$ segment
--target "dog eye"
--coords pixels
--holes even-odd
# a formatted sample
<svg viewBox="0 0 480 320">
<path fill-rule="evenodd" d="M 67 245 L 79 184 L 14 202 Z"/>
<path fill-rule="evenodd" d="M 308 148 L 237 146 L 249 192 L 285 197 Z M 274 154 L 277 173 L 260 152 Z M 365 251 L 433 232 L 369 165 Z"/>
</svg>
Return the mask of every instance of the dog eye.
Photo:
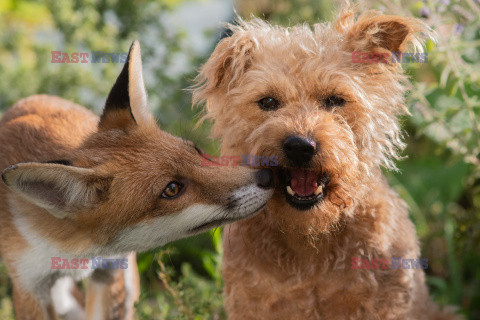
<svg viewBox="0 0 480 320">
<path fill-rule="evenodd" d="M 258 101 L 257 103 L 260 107 L 262 110 L 269 111 L 273 111 L 279 108 L 279 102 L 275 99 L 271 97 L 267 97 Z"/>
<path fill-rule="evenodd" d="M 346 102 L 345 99 L 342 98 L 338 96 L 332 96 L 325 99 L 325 106 L 328 108 L 339 107 L 343 106 Z"/>
<path fill-rule="evenodd" d="M 179 195 L 179 194 L 183 187 L 183 184 L 180 183 L 175 181 L 171 181 L 173 182 L 169 182 L 165 189 L 163 191 L 161 195 L 162 198 L 170 199 L 174 198 Z"/>
</svg>

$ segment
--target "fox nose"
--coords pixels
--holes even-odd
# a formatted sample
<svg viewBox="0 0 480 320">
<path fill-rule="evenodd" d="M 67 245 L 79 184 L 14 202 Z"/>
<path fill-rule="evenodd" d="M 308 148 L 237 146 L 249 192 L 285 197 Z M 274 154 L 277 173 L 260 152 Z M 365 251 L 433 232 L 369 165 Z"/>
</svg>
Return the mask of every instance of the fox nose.
<svg viewBox="0 0 480 320">
<path fill-rule="evenodd" d="M 303 166 L 309 162 L 313 157 L 316 151 L 316 142 L 310 139 L 298 136 L 290 136 L 285 139 L 283 146 L 283 149 L 287 159 L 297 166 Z"/>
<path fill-rule="evenodd" d="M 272 170 L 268 169 L 261 169 L 256 172 L 255 175 L 257 186 L 263 189 L 270 189 L 274 187 L 274 183 L 273 174 Z"/>
</svg>

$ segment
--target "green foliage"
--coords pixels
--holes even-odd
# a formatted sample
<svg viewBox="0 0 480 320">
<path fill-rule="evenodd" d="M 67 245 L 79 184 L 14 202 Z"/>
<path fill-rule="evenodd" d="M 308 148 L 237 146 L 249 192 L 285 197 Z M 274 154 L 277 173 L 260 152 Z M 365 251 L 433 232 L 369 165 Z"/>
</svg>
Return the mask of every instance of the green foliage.
<svg viewBox="0 0 480 320">
<path fill-rule="evenodd" d="M 408 202 L 422 242 L 422 256 L 429 258 L 428 282 L 437 301 L 446 304 L 460 305 L 467 316 L 472 319 L 480 318 L 480 205 L 477 199 L 480 195 L 480 102 L 478 98 L 480 91 L 480 36 L 478 29 L 480 22 L 480 3 L 473 1 L 384 1 L 384 5 L 390 13 L 423 17 L 424 21 L 436 31 L 437 44 L 427 42 L 429 63 L 410 67 L 407 71 L 412 77 L 412 86 L 408 101 L 412 115 L 408 118 L 410 138 L 407 161 L 399 163 L 404 175 L 390 175 L 392 182 Z"/>
<path fill-rule="evenodd" d="M 447 5 L 442 5 L 440 1 L 428 1 L 422 6 L 421 10 L 429 12 L 426 22 L 434 28 L 437 34 L 437 46 L 429 41 L 428 46 L 430 51 L 429 63 L 413 72 L 416 79 L 415 86 L 410 97 L 413 113 L 412 119 L 417 129 L 419 134 L 424 134 L 445 148 L 450 149 L 453 154 L 464 157 L 465 162 L 471 163 L 480 169 L 480 101 L 478 96 L 480 89 L 480 38 L 478 27 L 480 23 L 480 5 L 472 1 L 452 1 Z"/>
<path fill-rule="evenodd" d="M 105 98 L 121 67 L 115 63 L 91 63 L 83 64 L 51 63 L 52 58 L 51 51 L 60 51 L 69 53 L 98 51 L 107 52 L 127 52 L 133 39 L 140 39 L 142 47 L 144 65 L 155 65 L 149 69 L 152 80 L 147 83 L 149 92 L 155 92 L 150 101 L 158 113 L 166 113 L 161 118 L 161 123 L 169 123 L 177 119 L 190 105 L 188 98 L 182 99 L 185 94 L 181 91 L 185 74 L 181 72 L 174 74 L 168 70 L 173 67 L 174 60 L 179 54 L 186 55 L 187 64 L 192 65 L 194 57 L 184 41 L 184 35 L 179 31 L 170 31 L 162 22 L 162 17 L 183 1 L 179 0 L 143 0 L 140 5 L 132 1 L 116 0 L 104 1 L 92 0 L 78 1 L 70 0 L 58 1 L 54 0 L 38 1 L 20 0 L 16 1 L 8 0 L 0 8 L 0 71 L 3 80 L 0 84 L 0 109 L 8 108 L 20 98 L 39 93 L 56 94 L 92 108 L 101 109 Z M 163 54 L 158 54 L 157 50 L 162 50 Z"/>
<path fill-rule="evenodd" d="M 12 289 L 10 283 L 9 283 L 5 265 L 0 263 L 0 319 L 5 320 L 13 320 L 13 307 L 11 298 L 12 294 Z"/>
<path fill-rule="evenodd" d="M 470 319 L 480 319 L 480 132 L 480 89 L 480 6 L 477 0 L 424 1 L 410 0 L 367 0 L 366 8 L 382 8 L 386 13 L 420 17 L 435 29 L 439 43 L 427 42 L 429 63 L 404 65 L 413 82 L 408 99 L 408 107 L 413 116 L 403 119 L 408 136 L 407 159 L 398 163 L 400 173 L 386 172 L 390 183 L 408 204 L 422 244 L 422 257 L 429 259 L 428 282 L 435 300 L 440 303 L 460 305 L 463 313 Z M 44 93 L 58 95 L 99 111 L 109 90 L 121 68 L 118 64 L 51 64 L 51 50 L 67 52 L 126 52 L 133 39 L 140 39 L 144 64 L 148 70 L 147 85 L 150 103 L 162 127 L 173 133 L 194 140 L 209 153 L 216 154 L 218 146 L 208 138 L 208 123 L 193 131 L 197 110 L 192 110 L 190 93 L 181 90 L 191 85 L 195 70 L 205 58 L 196 56 L 182 30 L 173 30 L 164 24 L 164 15 L 177 9 L 183 0 L 145 0 L 139 1 L 113 0 L 2 0 L 0 6 L 0 113 L 18 100 L 31 94 Z M 139 254 L 138 261 L 142 285 L 142 293 L 137 312 L 137 319 L 225 319 L 220 268 L 221 252 L 220 229 L 189 239 L 180 240 L 156 251 Z M 247 18 L 253 13 L 276 23 L 287 25 L 304 22 L 313 23 L 333 18 L 334 9 L 331 1 L 311 0 L 279 0 L 265 1 L 237 0 L 238 13 Z M 0 319 L 13 319 L 11 289 L 4 265 L 0 265 Z M 175 68 L 180 56 L 185 68 Z M 212 48 L 216 35 L 211 34 Z"/>
<path fill-rule="evenodd" d="M 185 319 L 189 320 L 206 319 L 225 319 L 226 315 L 223 306 L 223 296 L 222 292 L 223 284 L 220 274 L 221 246 L 221 237 L 220 232 L 210 231 L 211 241 L 216 251 L 200 249 L 201 253 L 196 255 L 202 263 L 204 276 L 199 275 L 192 267 L 191 263 L 185 261 L 193 259 L 184 259 L 179 265 L 179 270 L 174 268 L 175 255 L 178 255 L 179 251 L 176 245 L 169 245 L 164 249 L 160 250 L 155 256 L 155 263 L 158 267 L 151 270 L 152 261 L 146 264 L 138 263 L 141 271 L 146 266 L 150 271 L 155 270 L 156 277 L 161 280 L 158 290 L 152 290 L 152 286 L 143 281 L 142 288 L 141 302 L 137 305 L 137 313 L 138 319 L 152 320 L 161 319 Z M 150 260 L 151 254 L 143 255 L 139 260 L 145 259 Z"/>
<path fill-rule="evenodd" d="M 319 22 L 320 20 L 327 21 L 332 19 L 335 12 L 334 1 L 291 0 L 272 0 L 268 1 L 256 0 L 245 0 L 241 1 L 237 1 L 237 10 L 240 15 L 248 19 L 252 15 L 260 17 L 273 23 L 288 26 L 298 24 Z"/>
</svg>

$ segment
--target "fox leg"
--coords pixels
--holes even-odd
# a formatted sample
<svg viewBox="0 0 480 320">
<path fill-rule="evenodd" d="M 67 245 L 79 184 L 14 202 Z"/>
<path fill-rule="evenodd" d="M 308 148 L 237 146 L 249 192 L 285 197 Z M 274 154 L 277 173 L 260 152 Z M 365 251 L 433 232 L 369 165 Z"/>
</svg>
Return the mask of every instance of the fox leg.
<svg viewBox="0 0 480 320">
<path fill-rule="evenodd" d="M 135 253 L 131 253 L 128 257 L 128 267 L 124 269 L 109 270 L 105 269 L 98 269 L 94 271 L 87 284 L 86 303 L 86 319 L 91 320 L 129 320 L 133 319 L 134 313 L 134 303 L 138 300 L 139 294 L 139 279 Z"/>
<path fill-rule="evenodd" d="M 64 277 L 57 280 L 53 286 L 51 290 L 51 294 L 53 303 L 55 310 L 58 314 L 62 316 L 62 319 L 69 320 L 84 320 L 85 318 L 84 303 L 83 294 L 74 281 L 71 277 Z"/>
<path fill-rule="evenodd" d="M 39 299 L 33 294 L 27 291 L 21 289 L 20 286 L 13 283 L 13 299 L 15 314 L 17 320 L 58 320 L 54 309 L 52 303 L 45 303 Z"/>
<path fill-rule="evenodd" d="M 15 257 L 8 255 L 3 252 L 2 256 L 11 277 L 13 288 L 13 304 L 15 315 L 15 319 L 20 320 L 58 320 L 54 309 L 51 300 L 48 283 L 51 281 L 49 277 L 44 278 L 40 275 L 34 278 L 38 279 L 38 283 L 44 283 L 39 292 L 28 289 L 25 282 L 21 280 L 13 265 L 12 261 L 15 261 Z"/>
</svg>

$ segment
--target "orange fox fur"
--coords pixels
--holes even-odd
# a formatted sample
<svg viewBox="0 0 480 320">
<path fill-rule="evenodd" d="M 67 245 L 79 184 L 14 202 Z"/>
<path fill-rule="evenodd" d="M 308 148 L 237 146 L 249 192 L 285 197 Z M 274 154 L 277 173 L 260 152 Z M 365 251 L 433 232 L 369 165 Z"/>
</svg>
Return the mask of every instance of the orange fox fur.
<svg viewBox="0 0 480 320">
<path fill-rule="evenodd" d="M 189 236 L 216 226 L 254 215 L 264 206 L 273 192 L 273 178 L 269 171 L 257 171 L 242 167 L 222 167 L 202 166 L 202 154 L 193 143 L 173 136 L 159 129 L 149 111 L 143 80 L 139 43 L 135 41 L 130 50 L 127 61 L 109 95 L 100 119 L 85 108 L 57 97 L 44 95 L 34 96 L 21 100 L 4 114 L 0 122 L 0 167 L 4 168 L 0 190 L 0 253 L 13 282 L 13 298 L 17 320 L 57 319 L 57 312 L 67 319 L 133 319 L 133 303 L 139 295 L 137 270 L 134 251 L 142 251 L 154 248 L 176 239 Z M 75 259 L 98 257 L 128 257 L 128 269 L 91 269 L 91 261 L 88 269 L 72 269 L 52 270 L 52 257 Z M 76 289 L 74 281 L 89 276 L 85 307 L 73 295 Z"/>
<path fill-rule="evenodd" d="M 265 319 L 455 319 L 453 312 L 440 310 L 430 299 L 423 270 L 417 269 L 352 269 L 352 258 L 375 259 L 419 259 L 420 251 L 414 226 L 409 219 L 407 206 L 388 185 L 380 168 L 395 169 L 394 161 L 404 146 L 398 116 L 405 113 L 404 96 L 408 81 L 398 63 L 354 63 L 351 56 L 354 51 L 391 57 L 392 52 L 405 52 L 409 43 L 421 51 L 420 33 L 429 36 L 430 30 L 419 20 L 369 11 L 359 15 L 352 9 L 345 9 L 334 22 L 286 28 L 272 25 L 258 19 L 231 25 L 232 35 L 220 41 L 213 53 L 200 71 L 194 93 L 195 103 L 205 103 L 207 119 L 213 119 L 213 136 L 221 139 L 223 154 L 253 154 L 279 157 L 279 166 L 274 168 L 276 184 L 274 195 L 261 214 L 251 219 L 235 223 L 224 230 L 223 276 L 225 283 L 226 305 L 230 320 Z"/>
</svg>

